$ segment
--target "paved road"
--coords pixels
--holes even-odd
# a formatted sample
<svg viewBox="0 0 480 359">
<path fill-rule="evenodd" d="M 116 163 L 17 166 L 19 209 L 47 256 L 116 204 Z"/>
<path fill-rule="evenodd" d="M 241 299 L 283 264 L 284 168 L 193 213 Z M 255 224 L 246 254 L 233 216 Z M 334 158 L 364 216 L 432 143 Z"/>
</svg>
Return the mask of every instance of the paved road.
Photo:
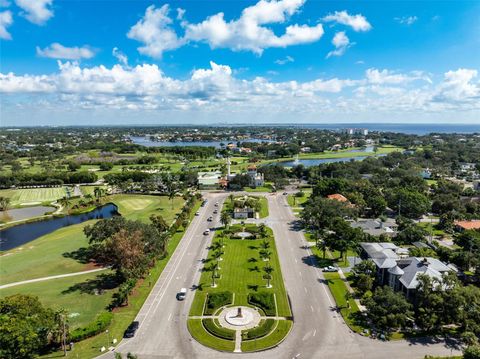
<svg viewBox="0 0 480 359">
<path fill-rule="evenodd" d="M 93 273 L 105 270 L 109 268 L 98 268 L 96 269 L 79 272 L 70 273 L 45 277 L 37 278 L 29 280 L 22 281 L 10 283 L 3 285 L 0 286 L 0 289 L 2 289 L 20 285 L 25 284 L 38 282 L 56 279 L 61 278 L 76 276 L 92 273 Z"/>
<path fill-rule="evenodd" d="M 322 282 L 323 276 L 319 269 L 315 267 L 306 244 L 303 234 L 291 225 L 296 221 L 293 213 L 286 202 L 286 197 L 279 194 L 268 197 L 270 215 L 266 222 L 273 229 L 286 287 L 291 300 L 295 323 L 292 331 L 285 341 L 276 348 L 258 354 L 241 354 L 242 358 L 282 359 L 287 358 L 343 358 L 347 359 L 364 358 L 380 359 L 423 358 L 425 354 L 438 355 L 459 354 L 442 344 L 399 341 L 386 343 L 362 337 L 350 331 L 339 314 L 334 309 L 334 303 L 327 286 Z M 239 354 L 221 353 L 204 347 L 191 338 L 186 327 L 186 320 L 194 294 L 194 284 L 198 284 L 200 276 L 201 259 L 206 257 L 207 247 L 211 240 L 211 235 L 207 237 L 201 234 L 207 225 L 206 219 L 212 214 L 214 201 L 223 201 L 227 194 L 208 194 L 209 203 L 193 221 L 138 316 L 141 326 L 135 338 L 122 341 L 117 350 L 123 353 L 131 352 L 136 354 L 142 359 L 167 358 L 237 358 Z M 186 300 L 182 302 L 175 301 L 175 293 L 182 287 L 191 288 Z M 218 225 L 218 215 L 215 219 L 214 225 Z"/>
</svg>

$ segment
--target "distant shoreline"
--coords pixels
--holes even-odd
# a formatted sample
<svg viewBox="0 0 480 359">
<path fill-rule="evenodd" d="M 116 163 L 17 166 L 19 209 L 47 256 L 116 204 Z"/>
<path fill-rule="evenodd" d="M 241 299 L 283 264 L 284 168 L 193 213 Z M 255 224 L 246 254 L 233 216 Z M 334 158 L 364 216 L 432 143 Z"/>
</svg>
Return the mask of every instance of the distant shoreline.
<svg viewBox="0 0 480 359">
<path fill-rule="evenodd" d="M 29 128 L 43 128 L 47 129 L 52 128 L 218 128 L 233 127 L 237 128 L 248 127 L 275 127 L 282 128 L 286 127 L 295 128 L 306 128 L 330 130 L 334 131 L 349 128 L 362 128 L 377 132 L 388 132 L 401 133 L 413 135 L 426 135 L 431 133 L 448 134 L 465 134 L 480 133 L 480 124 L 466 124 L 418 123 L 414 124 L 406 123 L 360 123 L 306 123 L 300 124 L 266 123 L 261 124 L 235 123 L 230 124 L 226 123 L 208 124 L 145 124 L 105 125 L 63 126 L 0 126 L 0 131 L 5 130 L 11 130 Z"/>
</svg>

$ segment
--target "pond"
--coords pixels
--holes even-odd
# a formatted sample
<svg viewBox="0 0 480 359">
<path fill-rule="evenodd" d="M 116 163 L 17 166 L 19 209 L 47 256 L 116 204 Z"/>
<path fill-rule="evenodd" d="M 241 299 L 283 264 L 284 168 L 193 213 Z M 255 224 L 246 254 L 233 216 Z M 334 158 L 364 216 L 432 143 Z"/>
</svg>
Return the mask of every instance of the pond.
<svg viewBox="0 0 480 359">
<path fill-rule="evenodd" d="M 70 215 L 17 225 L 0 231 L 0 251 L 6 251 L 25 244 L 63 227 L 81 223 L 93 219 L 107 219 L 119 214 L 116 206 L 110 203 L 94 210 L 86 213 Z"/>
<path fill-rule="evenodd" d="M 49 206 L 33 206 L 35 207 L 30 207 L 11 209 L 7 211 L 0 211 L 0 220 L 5 222 L 10 221 L 18 221 L 41 216 L 46 213 L 54 211 L 57 208 Z"/>
<path fill-rule="evenodd" d="M 273 164 L 279 164 L 285 167 L 293 167 L 298 165 L 302 165 L 305 167 L 309 167 L 316 166 L 320 164 L 331 163 L 344 162 L 348 162 L 352 160 L 360 161 L 366 158 L 366 156 L 357 156 L 355 157 L 334 158 L 316 159 L 301 159 L 290 161 L 277 162 Z"/>
<path fill-rule="evenodd" d="M 233 143 L 237 144 L 238 140 L 210 141 L 154 141 L 147 137 L 131 136 L 130 138 L 134 144 L 140 145 L 148 147 L 163 147 L 186 146 L 213 147 L 220 148 L 222 143 L 226 145 L 229 143 Z M 252 142 L 256 143 L 269 142 L 274 142 L 274 141 L 262 139 L 251 138 L 249 139 L 242 140 L 239 142 Z"/>
</svg>

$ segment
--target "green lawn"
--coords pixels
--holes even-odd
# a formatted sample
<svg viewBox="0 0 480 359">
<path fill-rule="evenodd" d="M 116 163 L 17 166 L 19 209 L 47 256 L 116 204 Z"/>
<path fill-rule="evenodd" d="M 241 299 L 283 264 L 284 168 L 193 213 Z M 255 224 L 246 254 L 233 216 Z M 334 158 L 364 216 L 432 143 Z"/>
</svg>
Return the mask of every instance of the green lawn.
<svg viewBox="0 0 480 359">
<path fill-rule="evenodd" d="M 268 200 L 264 197 L 260 197 L 259 202 L 260 200 L 261 208 L 259 213 L 259 217 L 262 218 L 268 217 L 269 213 L 268 204 Z"/>
<path fill-rule="evenodd" d="M 52 188 L 12 189 L 0 190 L 0 196 L 6 197 L 10 198 L 11 202 L 10 205 L 13 207 L 21 205 L 35 204 L 39 204 L 45 202 L 51 202 L 63 197 L 66 195 L 65 187 L 55 187 Z"/>
<path fill-rule="evenodd" d="M 266 185 L 264 186 L 252 188 L 250 187 L 246 187 L 245 186 L 244 191 L 249 192 L 254 192 L 252 193 L 259 192 L 266 192 L 268 193 L 272 191 L 272 187 L 270 185 Z"/>
<path fill-rule="evenodd" d="M 242 341 L 241 348 L 243 352 L 250 352 L 258 350 L 264 350 L 278 344 L 280 342 L 286 337 L 292 328 L 293 322 L 289 320 L 278 320 L 277 323 L 277 327 L 268 335 L 262 338 L 254 340 Z"/>
<path fill-rule="evenodd" d="M 258 251 L 261 240 L 241 240 L 224 237 L 225 249 L 224 260 L 219 262 L 221 268 L 219 271 L 221 278 L 217 280 L 217 288 L 211 288 L 211 272 L 205 271 L 202 273 L 199 285 L 201 289 L 197 290 L 195 296 L 190 313 L 191 316 L 202 315 L 203 304 L 208 293 L 214 292 L 229 291 L 235 294 L 235 305 L 249 305 L 247 299 L 248 293 L 254 292 L 254 287 L 257 286 L 259 291 L 272 291 L 276 296 L 278 308 L 278 312 L 280 316 L 290 316 L 291 314 L 287 299 L 279 262 L 274 241 L 270 239 L 272 256 L 270 263 L 275 270 L 272 274 L 273 278 L 271 282 L 273 288 L 265 289 L 266 282 L 263 278 L 264 273 L 262 269 L 266 264 L 259 256 Z M 219 239 L 222 233 L 216 233 L 215 239 Z M 271 237 L 271 231 L 268 227 L 268 231 Z M 209 253 L 209 260 L 213 254 Z M 258 271 L 254 269 L 258 266 Z"/>
<path fill-rule="evenodd" d="M 173 201 L 173 209 L 172 207 L 172 203 L 167 196 L 137 195 L 122 194 L 120 195 L 111 196 L 111 201 L 118 206 L 118 211 L 128 219 L 137 220 L 148 221 L 149 217 L 153 214 L 161 215 L 168 223 L 172 223 L 176 214 L 183 205 L 185 200 L 180 196 L 176 196 Z"/>
<path fill-rule="evenodd" d="M 19 248 L 13 249 L 2 254 L 0 258 L 0 285 L 8 283 L 54 275 L 62 274 L 81 271 L 89 269 L 88 265 L 81 262 L 71 257 L 80 254 L 79 249 L 87 247 L 88 242 L 83 233 L 83 228 L 88 224 L 94 223 L 94 221 L 89 221 L 79 224 L 65 227 L 46 235 Z"/>
<path fill-rule="evenodd" d="M 101 311 L 106 309 L 112 298 L 115 289 L 107 289 L 103 294 L 99 295 L 93 293 L 91 285 L 96 282 L 104 278 L 108 279 L 109 270 L 100 273 L 94 273 L 71 277 L 56 279 L 45 282 L 32 283 L 0 290 L 0 297 L 16 294 L 25 294 L 38 296 L 41 302 L 46 306 L 55 309 L 65 308 L 70 313 L 70 327 L 73 328 L 86 325 L 94 319 Z"/>
<path fill-rule="evenodd" d="M 235 348 L 235 341 L 225 340 L 214 336 L 205 330 L 202 323 L 202 319 L 188 319 L 187 324 L 189 330 L 191 335 L 198 341 L 202 344 L 208 347 L 218 350 L 233 352 Z"/>
</svg>

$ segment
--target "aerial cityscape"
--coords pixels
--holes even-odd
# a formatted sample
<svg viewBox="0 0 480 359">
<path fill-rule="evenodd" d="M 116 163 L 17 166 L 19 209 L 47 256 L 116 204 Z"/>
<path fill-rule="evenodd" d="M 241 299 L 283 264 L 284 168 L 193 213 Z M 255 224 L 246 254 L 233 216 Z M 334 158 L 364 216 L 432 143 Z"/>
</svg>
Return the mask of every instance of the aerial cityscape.
<svg viewBox="0 0 480 359">
<path fill-rule="evenodd" d="M 147 359 L 179 358 L 346 359 L 480 359 L 480 53 L 480 1 L 381 1 L 251 0 L 240 1 L 0 0 L 0 359 L 58 358 Z"/>
</svg>

